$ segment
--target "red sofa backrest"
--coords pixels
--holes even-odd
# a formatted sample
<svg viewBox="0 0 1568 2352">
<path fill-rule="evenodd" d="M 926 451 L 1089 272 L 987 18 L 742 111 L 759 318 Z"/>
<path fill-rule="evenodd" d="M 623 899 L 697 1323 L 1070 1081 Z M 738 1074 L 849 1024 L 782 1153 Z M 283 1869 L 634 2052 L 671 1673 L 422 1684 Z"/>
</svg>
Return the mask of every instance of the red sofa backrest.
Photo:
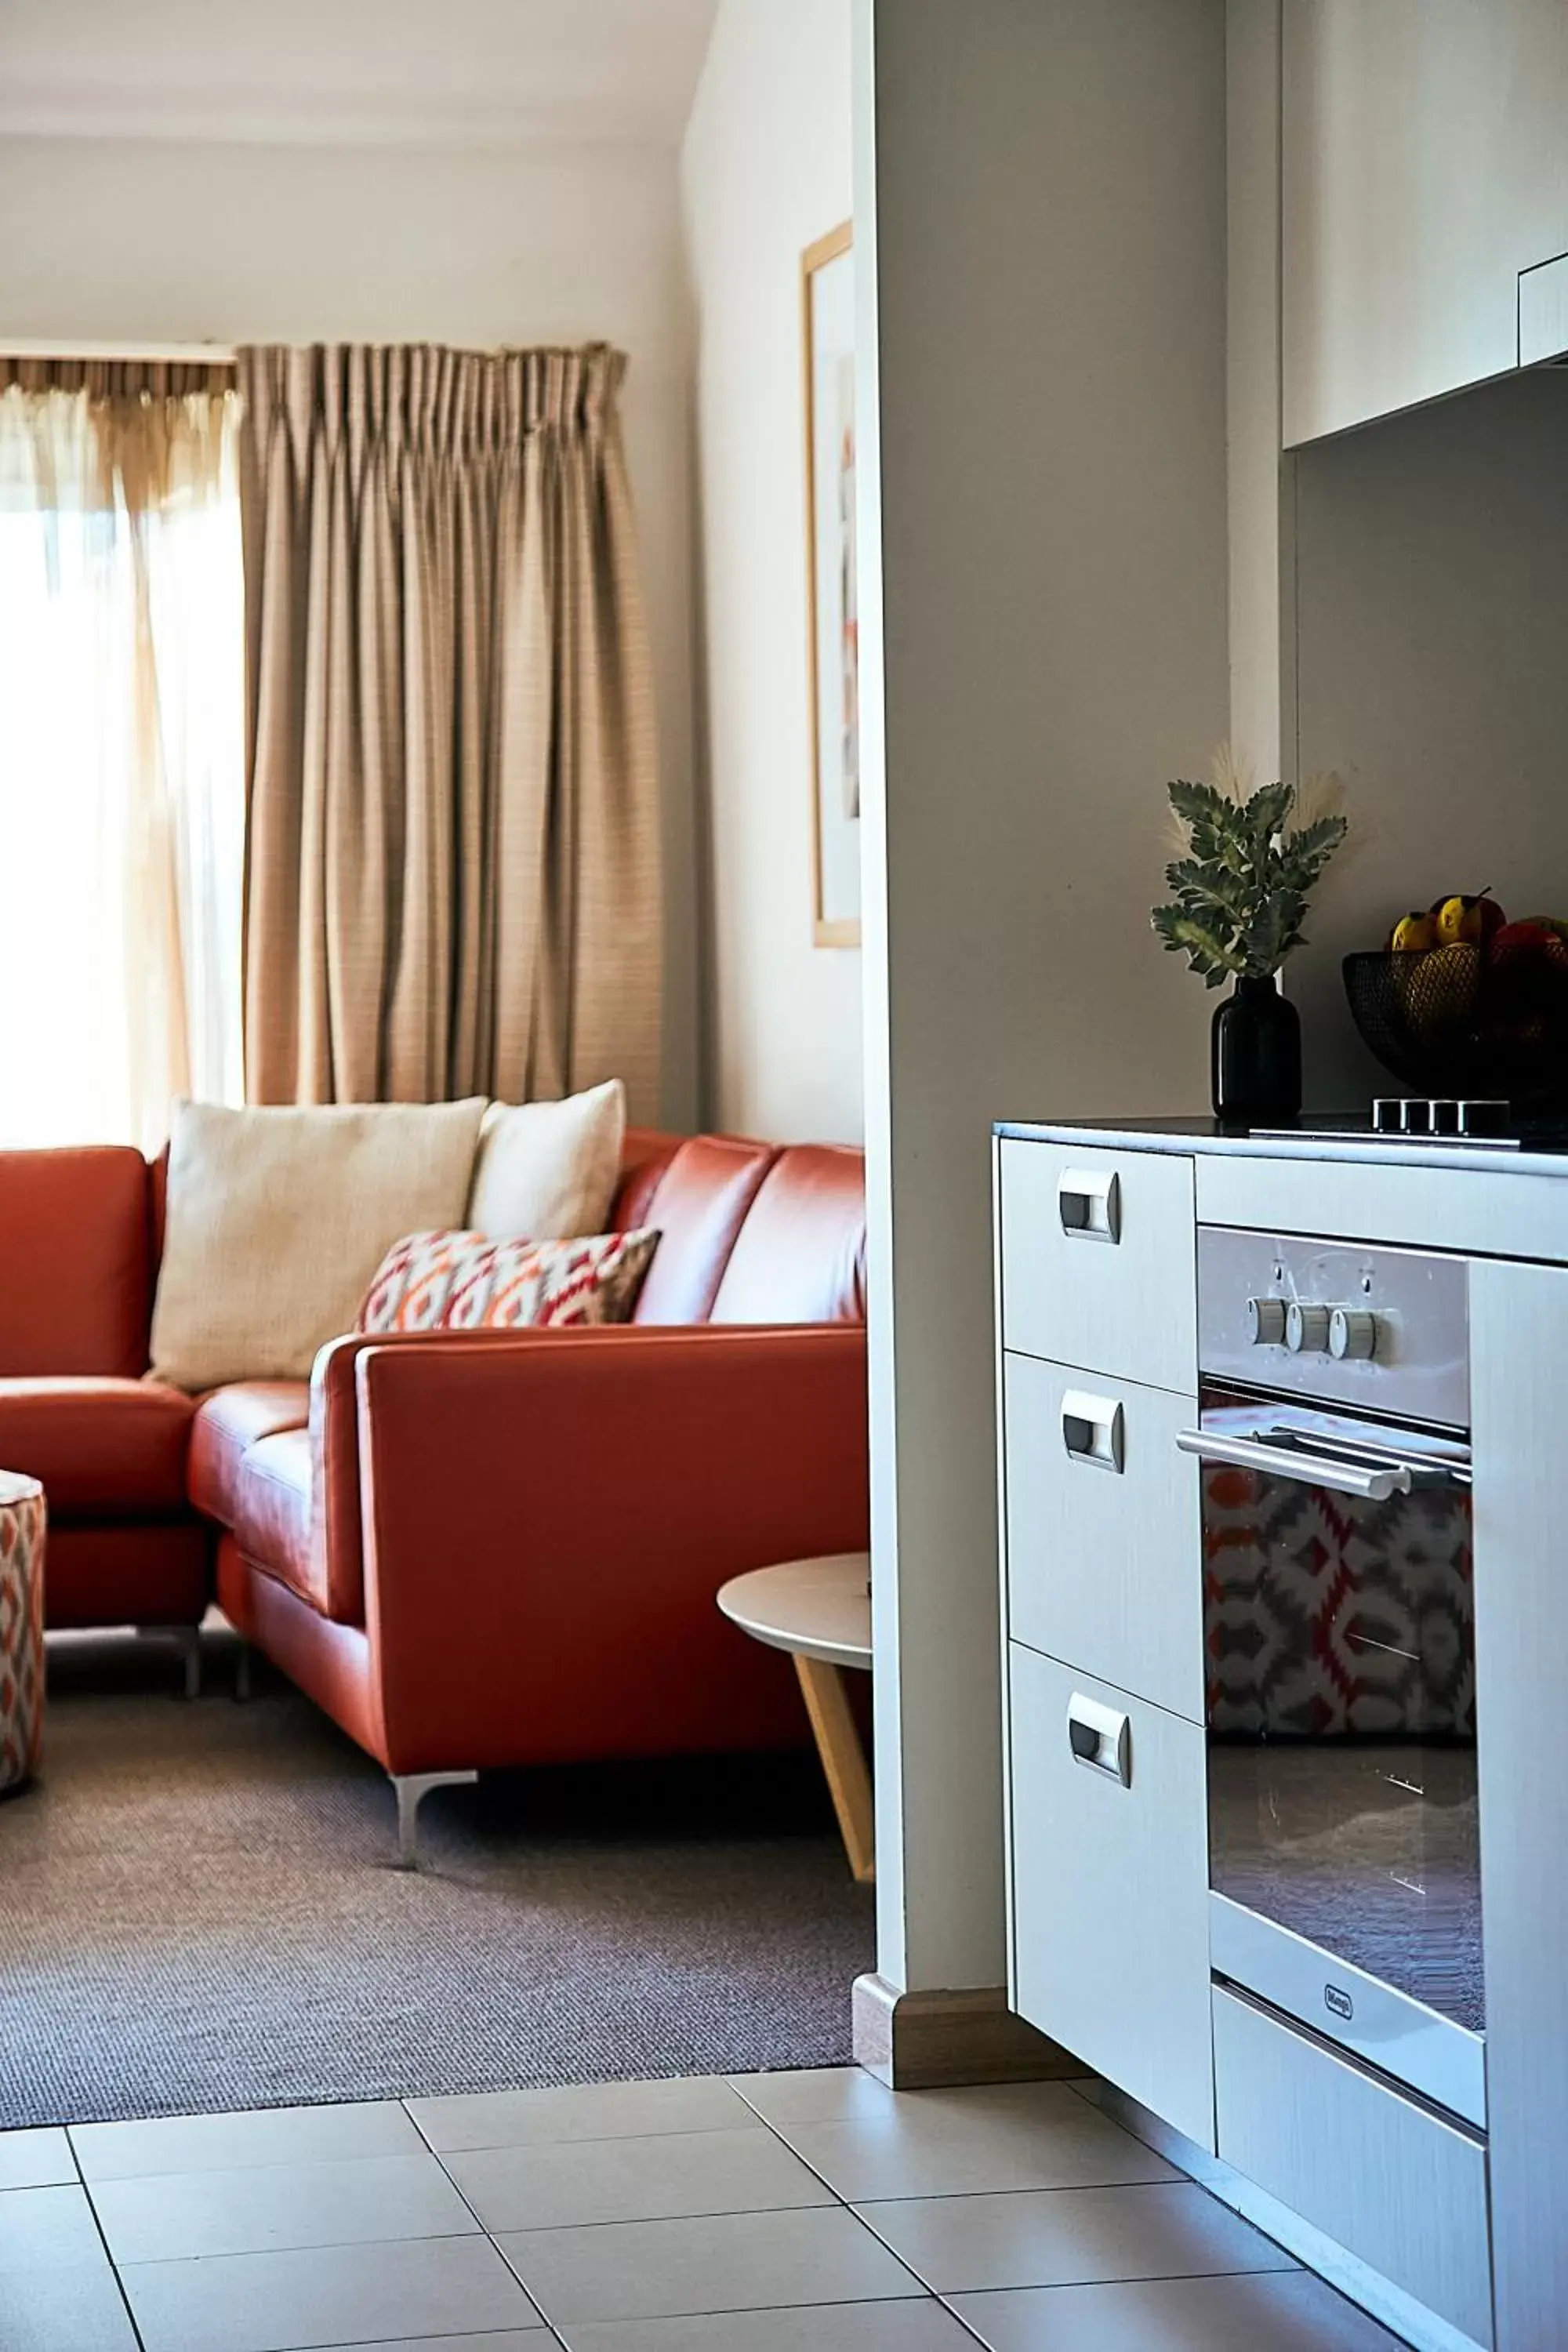
<svg viewBox="0 0 1568 2352">
<path fill-rule="evenodd" d="M 715 1324 L 865 1322 L 866 1220 L 863 1153 L 846 1147 L 809 1145 L 786 1148 L 774 1160 L 738 1234 L 710 1313 Z"/>
<path fill-rule="evenodd" d="M 141 1152 L 127 1146 L 0 1151 L 0 1378 L 58 1375 L 141 1376 L 147 1369 L 153 1280 L 149 1168 Z"/>
<path fill-rule="evenodd" d="M 637 1323 L 797 1323 L 864 1319 L 865 1220 L 863 1156 L 857 1149 L 829 1146 L 776 1147 L 742 1138 L 703 1136 L 683 1139 L 635 1129 L 626 1138 L 625 1170 L 611 1218 L 616 1229 L 654 1224 L 663 1235 L 635 1313 Z"/>
<path fill-rule="evenodd" d="M 843 1146 L 778 1147 L 745 1139 L 630 1131 L 611 1222 L 616 1229 L 652 1223 L 663 1234 L 636 1312 L 639 1323 L 786 1323 L 864 1319 L 865 1216 L 862 1154 Z M 129 1146 L 0 1151 L 0 1378 L 77 1374 L 137 1378 L 146 1370 L 152 1304 L 161 1245 L 164 1160 L 152 1164 Z"/>
</svg>

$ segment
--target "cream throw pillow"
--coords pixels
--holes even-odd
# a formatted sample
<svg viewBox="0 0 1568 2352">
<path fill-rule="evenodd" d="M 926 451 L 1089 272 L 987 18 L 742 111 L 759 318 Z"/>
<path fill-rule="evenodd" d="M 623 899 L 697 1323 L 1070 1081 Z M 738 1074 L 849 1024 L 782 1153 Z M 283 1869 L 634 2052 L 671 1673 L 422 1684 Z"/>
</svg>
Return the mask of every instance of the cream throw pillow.
<svg viewBox="0 0 1568 2352">
<path fill-rule="evenodd" d="M 492 1103 L 485 1118 L 466 1224 L 468 1229 L 497 1239 L 593 1236 L 604 1233 L 619 1174 L 626 1126 L 626 1091 L 618 1078 L 562 1100 L 515 1106 Z"/>
<path fill-rule="evenodd" d="M 236 1108 L 188 1102 L 176 1107 L 170 1147 L 165 1239 L 152 1328 L 153 1373 L 191 1391 L 245 1379 L 308 1376 L 317 1350 L 330 1339 L 353 1330 L 366 1290 L 389 1246 L 409 1230 L 460 1224 L 470 1183 L 485 1099 L 475 1097 L 454 1104 Z"/>
</svg>

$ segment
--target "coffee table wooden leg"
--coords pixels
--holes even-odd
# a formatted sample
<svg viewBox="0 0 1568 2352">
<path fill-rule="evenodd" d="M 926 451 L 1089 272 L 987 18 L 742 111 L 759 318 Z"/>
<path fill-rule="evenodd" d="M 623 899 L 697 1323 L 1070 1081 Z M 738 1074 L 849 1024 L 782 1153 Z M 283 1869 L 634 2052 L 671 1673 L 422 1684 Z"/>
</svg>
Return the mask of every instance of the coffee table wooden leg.
<svg viewBox="0 0 1568 2352">
<path fill-rule="evenodd" d="M 874 1879 L 874 1819 L 870 1780 L 859 1734 L 849 1704 L 842 1670 L 833 1664 L 796 1654 L 795 1667 L 853 1876 L 858 1884 Z"/>
</svg>

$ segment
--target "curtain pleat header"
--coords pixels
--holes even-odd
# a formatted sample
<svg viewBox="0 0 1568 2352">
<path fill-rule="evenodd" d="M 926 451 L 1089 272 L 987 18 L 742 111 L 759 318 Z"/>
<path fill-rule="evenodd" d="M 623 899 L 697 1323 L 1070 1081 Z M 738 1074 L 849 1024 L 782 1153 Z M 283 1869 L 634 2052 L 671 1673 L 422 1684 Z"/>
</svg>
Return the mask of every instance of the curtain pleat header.
<svg viewBox="0 0 1568 2352">
<path fill-rule="evenodd" d="M 238 355 L 239 381 L 253 415 L 284 415 L 297 459 L 316 440 L 331 448 L 345 441 L 353 457 L 371 446 L 432 457 L 506 456 L 536 433 L 598 439 L 611 415 L 626 364 L 624 354 L 605 344 L 576 348 L 542 348 L 490 353 L 429 345 L 326 345 L 242 349 Z"/>
<path fill-rule="evenodd" d="M 72 396 L 86 392 L 89 401 L 178 400 L 228 393 L 235 388 L 236 370 L 233 362 L 9 355 L 0 350 L 0 393 L 14 388 L 31 394 L 59 392 Z"/>
</svg>

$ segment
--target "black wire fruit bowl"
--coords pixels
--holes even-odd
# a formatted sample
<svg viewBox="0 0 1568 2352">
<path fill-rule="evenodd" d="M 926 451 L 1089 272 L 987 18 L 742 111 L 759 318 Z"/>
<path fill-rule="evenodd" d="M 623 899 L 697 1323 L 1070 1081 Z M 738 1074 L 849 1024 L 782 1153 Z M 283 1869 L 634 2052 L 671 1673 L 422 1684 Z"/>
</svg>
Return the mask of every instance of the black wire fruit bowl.
<svg viewBox="0 0 1568 2352">
<path fill-rule="evenodd" d="M 1344 985 L 1354 1025 L 1373 1056 L 1402 1084 L 1422 1096 L 1504 1097 L 1517 1106 L 1560 1107 L 1568 1101 L 1568 947 L 1489 956 L 1475 945 L 1457 944 L 1424 951 L 1363 951 L 1343 958 Z"/>
</svg>

